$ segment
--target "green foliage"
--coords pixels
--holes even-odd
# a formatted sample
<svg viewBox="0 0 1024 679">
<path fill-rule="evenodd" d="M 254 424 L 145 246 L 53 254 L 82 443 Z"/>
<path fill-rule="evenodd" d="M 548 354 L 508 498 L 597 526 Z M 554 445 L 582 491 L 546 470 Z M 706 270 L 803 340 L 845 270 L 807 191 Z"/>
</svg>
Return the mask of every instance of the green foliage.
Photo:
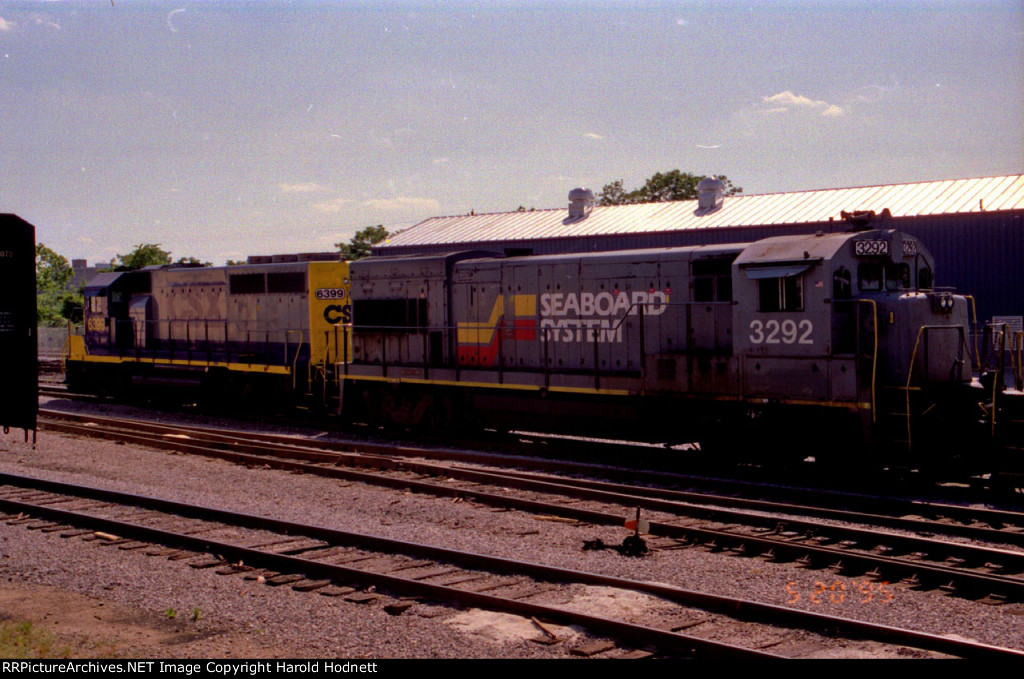
<svg viewBox="0 0 1024 679">
<path fill-rule="evenodd" d="M 7 659 L 22 659 L 31 658 L 42 659 L 70 657 L 70 649 L 53 635 L 36 627 L 30 622 L 23 622 L 17 623 L 5 622 L 0 624 L 0 657 Z"/>
<path fill-rule="evenodd" d="M 212 266 L 212 262 L 204 262 L 193 256 L 187 257 L 182 257 L 175 261 L 175 264 L 190 266 L 200 266 L 198 267 Z"/>
<path fill-rule="evenodd" d="M 687 200 L 695 200 L 698 196 L 697 186 L 705 176 L 682 172 L 678 169 L 663 173 L 659 172 L 648 178 L 642 187 L 627 192 L 624 188 L 622 180 L 618 180 L 604 186 L 596 196 L 597 204 L 602 206 Z M 741 193 L 743 189 L 735 186 L 724 174 L 716 177 L 725 183 L 725 195 L 735 195 Z"/>
<path fill-rule="evenodd" d="M 381 225 L 377 225 L 364 228 L 356 233 L 352 238 L 349 243 L 336 243 L 335 245 L 343 255 L 346 260 L 353 260 L 360 259 L 369 255 L 373 245 L 381 242 L 388 238 L 391 234 Z"/>
<path fill-rule="evenodd" d="M 135 246 L 131 253 L 125 255 L 117 254 L 115 259 L 111 261 L 111 268 L 116 269 L 137 270 L 149 266 L 171 264 L 171 253 L 161 248 L 159 244 L 143 243 Z"/>
<path fill-rule="evenodd" d="M 67 259 L 39 242 L 36 247 L 36 276 L 38 324 L 42 326 L 57 327 L 64 325 L 68 319 L 73 318 L 82 305 L 83 299 L 80 292 L 68 291 L 67 286 L 75 274 Z"/>
<path fill-rule="evenodd" d="M 36 247 L 36 265 L 37 291 L 50 290 L 64 290 L 74 274 L 72 267 L 66 258 L 47 247 L 42 243 L 38 243 Z"/>
</svg>

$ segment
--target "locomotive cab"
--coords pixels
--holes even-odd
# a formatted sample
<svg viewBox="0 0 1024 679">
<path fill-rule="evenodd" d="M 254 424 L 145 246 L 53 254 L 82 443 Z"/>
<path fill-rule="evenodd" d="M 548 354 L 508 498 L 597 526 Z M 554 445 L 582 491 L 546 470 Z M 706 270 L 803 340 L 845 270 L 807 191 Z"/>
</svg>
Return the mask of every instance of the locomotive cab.
<svg viewBox="0 0 1024 679">
<path fill-rule="evenodd" d="M 801 418 L 800 428 L 808 429 L 812 419 L 827 430 L 843 412 L 862 418 L 865 444 L 883 440 L 907 451 L 920 447 L 924 440 L 916 431 L 932 428 L 923 422 L 941 415 L 935 404 L 951 402 L 947 392 L 965 387 L 971 380 L 971 362 L 967 347 L 967 299 L 933 287 L 934 259 L 917 239 L 891 229 L 766 239 L 748 246 L 734 264 L 734 286 L 742 303 L 734 308 L 735 346 L 747 399 L 767 405 L 803 403 L 821 411 L 822 418 Z"/>
</svg>

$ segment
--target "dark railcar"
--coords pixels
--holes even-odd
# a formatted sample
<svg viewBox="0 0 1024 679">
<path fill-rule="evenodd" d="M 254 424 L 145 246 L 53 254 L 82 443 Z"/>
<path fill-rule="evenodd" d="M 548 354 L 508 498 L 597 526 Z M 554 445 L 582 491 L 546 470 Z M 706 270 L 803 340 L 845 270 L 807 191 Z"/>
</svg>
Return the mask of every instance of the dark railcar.
<svg viewBox="0 0 1024 679">
<path fill-rule="evenodd" d="M 12 427 L 35 431 L 38 408 L 37 325 L 35 262 L 35 231 L 34 226 L 13 214 L 0 214 L 0 353 L 6 362 L 4 386 L 0 391 L 0 424 L 5 430 Z"/>
</svg>

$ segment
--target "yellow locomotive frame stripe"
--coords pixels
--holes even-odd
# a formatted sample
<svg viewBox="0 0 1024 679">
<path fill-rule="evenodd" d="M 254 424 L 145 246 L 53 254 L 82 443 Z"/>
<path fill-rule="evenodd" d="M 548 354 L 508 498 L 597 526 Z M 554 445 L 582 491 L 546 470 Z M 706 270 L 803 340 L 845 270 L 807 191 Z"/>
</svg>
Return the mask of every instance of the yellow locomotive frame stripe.
<svg viewBox="0 0 1024 679">
<path fill-rule="evenodd" d="M 371 381 L 395 384 L 423 384 L 439 386 L 454 386 L 468 388 L 492 388 L 525 391 L 540 391 L 545 389 L 550 392 L 595 394 L 627 396 L 631 394 L 629 390 L 611 389 L 601 389 L 553 386 L 549 387 L 539 387 L 535 385 L 515 384 L 501 384 L 495 383 L 446 380 L 435 380 L 419 378 L 402 378 L 358 375 L 339 376 L 342 381 Z"/>
<path fill-rule="evenodd" d="M 425 379 L 421 378 L 373 376 L 369 375 L 339 375 L 340 381 L 369 381 L 393 384 L 415 384 L 439 386 L 451 386 L 467 388 L 501 389 L 521 391 L 537 391 L 546 390 L 555 393 L 566 393 L 621 396 L 637 396 L 635 392 L 623 389 L 599 389 L 583 387 L 573 387 L 555 386 L 543 387 L 534 385 Z M 868 402 L 824 402 L 794 399 L 779 399 L 771 401 L 773 405 L 795 405 L 850 409 L 871 410 L 872 404 Z M 749 397 L 745 398 L 722 396 L 701 395 L 681 396 L 694 399 L 744 402 L 763 405 L 763 399 Z"/>
<path fill-rule="evenodd" d="M 243 372 L 256 372 L 272 374 L 288 375 L 292 373 L 292 367 L 252 363 L 222 362 L 214 362 L 195 359 L 165 359 L 88 355 L 86 358 L 71 356 L 66 360 L 87 363 L 101 363 L 112 364 L 141 363 L 196 367 L 212 367 L 225 368 L 229 370 Z"/>
</svg>

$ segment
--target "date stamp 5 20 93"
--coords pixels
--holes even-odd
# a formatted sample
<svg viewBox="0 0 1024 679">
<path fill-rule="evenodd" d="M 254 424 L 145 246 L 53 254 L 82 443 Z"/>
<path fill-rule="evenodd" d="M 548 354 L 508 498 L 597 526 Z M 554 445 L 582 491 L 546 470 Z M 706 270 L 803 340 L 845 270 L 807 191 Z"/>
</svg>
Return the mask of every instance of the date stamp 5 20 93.
<svg viewBox="0 0 1024 679">
<path fill-rule="evenodd" d="M 888 604 L 894 600 L 894 595 L 889 582 L 879 582 L 868 580 L 859 580 L 843 581 L 837 580 L 830 583 L 817 581 L 810 587 L 791 581 L 786 583 L 785 591 L 788 596 L 786 604 L 795 604 L 804 599 L 815 605 L 853 603 L 867 604 L 876 603 Z"/>
</svg>

